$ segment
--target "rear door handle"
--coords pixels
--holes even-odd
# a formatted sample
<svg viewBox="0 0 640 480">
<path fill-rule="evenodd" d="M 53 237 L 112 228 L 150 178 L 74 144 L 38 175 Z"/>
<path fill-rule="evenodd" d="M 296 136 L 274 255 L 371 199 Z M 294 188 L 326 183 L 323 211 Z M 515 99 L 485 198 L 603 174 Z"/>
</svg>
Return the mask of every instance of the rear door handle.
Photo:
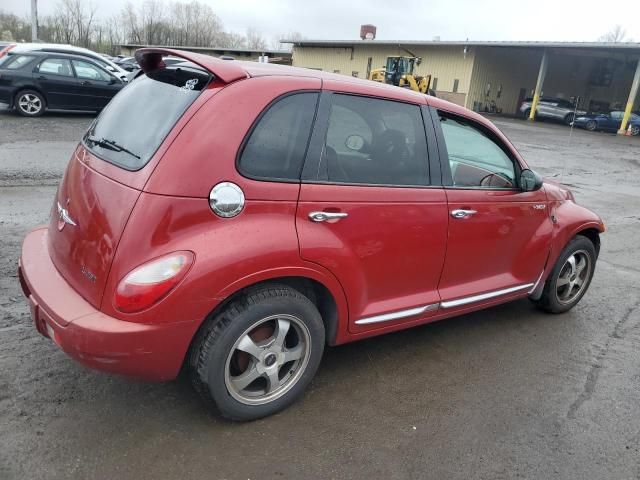
<svg viewBox="0 0 640 480">
<path fill-rule="evenodd" d="M 460 219 L 466 218 L 471 216 L 477 213 L 477 212 L 478 211 L 474 210 L 457 209 L 451 211 L 451 215 L 453 218 Z"/>
<path fill-rule="evenodd" d="M 348 214 L 343 212 L 330 212 L 316 211 L 314 212 L 310 212 L 308 216 L 311 221 L 316 222 L 324 222 L 330 220 L 338 220 L 344 218 L 348 216 Z"/>
</svg>

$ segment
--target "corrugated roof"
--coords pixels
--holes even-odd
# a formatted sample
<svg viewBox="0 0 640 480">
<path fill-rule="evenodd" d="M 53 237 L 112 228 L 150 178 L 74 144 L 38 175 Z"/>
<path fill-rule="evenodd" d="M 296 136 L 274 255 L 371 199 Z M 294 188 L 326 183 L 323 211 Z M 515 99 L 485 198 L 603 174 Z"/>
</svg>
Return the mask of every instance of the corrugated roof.
<svg viewBox="0 0 640 480">
<path fill-rule="evenodd" d="M 611 49 L 621 50 L 628 49 L 640 49 L 640 42 L 568 42 L 546 41 L 454 41 L 431 40 L 429 41 L 415 40 L 293 40 L 283 39 L 280 43 L 287 43 L 299 46 L 332 47 L 346 47 L 370 45 L 387 46 L 461 46 L 515 47 L 530 48 L 566 48 Z"/>
<path fill-rule="evenodd" d="M 180 46 L 152 45 L 128 44 L 115 44 L 119 47 L 132 48 L 162 48 L 193 51 L 217 51 L 222 52 L 245 53 L 270 54 L 275 54 L 283 56 L 291 56 L 291 52 L 278 50 L 266 49 L 259 50 L 259 49 L 234 48 L 218 47 L 202 47 Z"/>
</svg>

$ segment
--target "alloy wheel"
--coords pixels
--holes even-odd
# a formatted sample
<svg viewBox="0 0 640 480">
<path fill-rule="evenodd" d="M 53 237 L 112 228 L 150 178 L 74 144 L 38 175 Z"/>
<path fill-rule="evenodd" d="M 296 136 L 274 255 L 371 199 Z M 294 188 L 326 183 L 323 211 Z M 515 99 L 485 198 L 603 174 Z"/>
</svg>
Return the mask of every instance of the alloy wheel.
<svg viewBox="0 0 640 480">
<path fill-rule="evenodd" d="M 640 126 L 637 125 L 633 125 L 631 128 L 631 135 L 636 136 L 640 134 Z"/>
<path fill-rule="evenodd" d="M 230 395 L 239 402 L 249 405 L 262 405 L 280 398 L 296 384 L 304 372 L 308 363 L 311 349 L 311 339 L 308 327 L 297 317 L 286 314 L 268 316 L 255 323 L 244 332 L 235 343 L 227 357 L 224 374 L 226 387 Z"/>
<path fill-rule="evenodd" d="M 19 108 L 24 112 L 30 115 L 34 115 L 40 112 L 42 108 L 42 104 L 41 99 L 37 96 L 33 94 L 25 94 L 19 97 L 18 104 Z"/>
<path fill-rule="evenodd" d="M 584 250 L 578 250 L 568 257 L 561 269 L 556 282 L 556 296 L 559 303 L 566 304 L 570 303 L 580 296 L 586 287 L 591 272 L 592 264 L 590 255 Z"/>
</svg>

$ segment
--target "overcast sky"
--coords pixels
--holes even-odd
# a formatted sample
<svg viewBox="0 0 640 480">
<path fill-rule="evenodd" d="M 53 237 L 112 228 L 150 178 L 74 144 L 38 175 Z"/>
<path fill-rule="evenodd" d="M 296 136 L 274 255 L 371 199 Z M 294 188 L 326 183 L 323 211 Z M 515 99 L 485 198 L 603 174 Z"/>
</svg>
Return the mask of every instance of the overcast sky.
<svg viewBox="0 0 640 480">
<path fill-rule="evenodd" d="M 358 39 L 359 26 L 364 23 L 372 23 L 378 27 L 378 39 L 396 39 L 429 40 L 438 35 L 443 40 L 519 40 L 593 41 L 619 23 L 631 38 L 640 42 L 640 1 L 608 2 L 589 0 L 541 0 L 537 2 L 518 0 L 257 0 L 200 0 L 215 9 L 226 30 L 244 33 L 249 26 L 262 32 L 268 40 L 291 31 L 299 31 L 306 39 Z M 127 0 L 91 0 L 98 8 L 98 15 L 106 17 L 118 12 Z M 0 0 L 0 10 L 7 10 L 22 15 L 30 12 L 30 0 Z M 51 14 L 58 0 L 38 0 L 40 14 Z M 134 5 L 144 0 L 133 0 Z"/>
</svg>

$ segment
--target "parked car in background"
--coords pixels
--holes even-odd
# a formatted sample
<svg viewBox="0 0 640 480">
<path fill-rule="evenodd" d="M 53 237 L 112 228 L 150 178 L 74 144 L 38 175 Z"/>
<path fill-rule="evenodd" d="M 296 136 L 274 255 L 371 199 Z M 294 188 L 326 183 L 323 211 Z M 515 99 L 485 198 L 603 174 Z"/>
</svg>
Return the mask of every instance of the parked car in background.
<svg viewBox="0 0 640 480">
<path fill-rule="evenodd" d="M 37 227 L 24 239 L 18 273 L 37 330 L 76 360 L 97 369 L 155 380 L 173 380 L 184 367 L 190 371 L 195 389 L 226 418 L 249 421 L 284 409 L 301 395 L 319 367 L 325 344 L 336 345 L 439 320 L 527 297 L 547 312 L 560 313 L 572 309 L 587 291 L 595 269 L 604 225 L 598 215 L 577 204 L 570 190 L 533 172 L 506 137 L 488 119 L 454 104 L 406 89 L 318 71 L 251 62 L 226 61 L 195 53 L 147 47 L 135 53 L 145 71 L 119 93 L 86 132 L 75 150 L 53 201 L 50 225 Z M 162 55 L 182 56 L 194 65 L 164 66 Z"/>
<path fill-rule="evenodd" d="M 536 111 L 536 117 L 542 119 L 547 119 L 560 121 L 569 126 L 574 119 L 574 112 L 576 116 L 587 114 L 585 110 L 576 110 L 574 105 L 569 101 L 564 99 L 545 97 L 540 99 Z M 524 118 L 528 118 L 531 111 L 532 99 L 528 98 L 521 104 L 520 111 Z"/>
<path fill-rule="evenodd" d="M 620 128 L 624 114 L 624 111 L 613 111 L 606 113 L 601 113 L 578 116 L 573 123 L 577 127 L 586 129 L 590 131 L 600 131 L 617 132 Z M 627 127 L 633 136 L 640 135 L 640 113 L 632 112 Z"/>
<path fill-rule="evenodd" d="M 32 117 L 42 115 L 46 110 L 55 109 L 93 111 L 98 111 L 105 107 L 114 95 L 127 84 L 93 60 L 83 56 L 34 50 L 15 52 L 11 50 L 0 65 L 0 102 L 7 103 L 21 115 Z"/>
<path fill-rule="evenodd" d="M 41 51 L 55 53 L 68 53 L 86 57 L 126 82 L 128 73 L 112 61 L 101 54 L 97 53 L 85 48 L 62 44 L 32 43 L 13 43 L 0 50 L 0 65 L 2 62 L 2 57 L 9 52 L 18 53 L 28 51 Z"/>
<path fill-rule="evenodd" d="M 131 72 L 136 71 L 140 68 L 137 62 L 134 57 L 124 57 L 122 58 L 118 58 L 113 61 L 119 66 L 119 67 L 127 72 Z"/>
</svg>

